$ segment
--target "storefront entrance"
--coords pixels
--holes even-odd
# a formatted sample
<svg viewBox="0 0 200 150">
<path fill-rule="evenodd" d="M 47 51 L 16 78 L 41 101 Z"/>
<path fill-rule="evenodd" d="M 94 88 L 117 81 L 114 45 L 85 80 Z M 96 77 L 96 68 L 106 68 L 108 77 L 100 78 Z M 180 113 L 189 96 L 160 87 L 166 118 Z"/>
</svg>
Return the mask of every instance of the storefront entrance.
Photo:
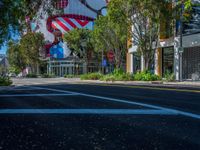
<svg viewBox="0 0 200 150">
<path fill-rule="evenodd" d="M 170 74 L 174 72 L 174 49 L 173 47 L 169 47 L 167 48 L 163 48 L 162 53 L 162 75 L 164 78 L 165 74 Z"/>
</svg>

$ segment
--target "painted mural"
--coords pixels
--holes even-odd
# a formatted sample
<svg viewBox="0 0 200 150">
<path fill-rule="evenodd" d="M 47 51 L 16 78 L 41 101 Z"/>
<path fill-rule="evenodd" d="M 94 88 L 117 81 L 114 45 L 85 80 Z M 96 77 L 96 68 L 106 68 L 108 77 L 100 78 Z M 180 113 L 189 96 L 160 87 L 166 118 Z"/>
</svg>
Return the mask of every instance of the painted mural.
<svg viewBox="0 0 200 150">
<path fill-rule="evenodd" d="M 66 43 L 63 42 L 62 37 L 63 35 L 71 30 L 78 28 L 86 28 L 90 30 L 92 30 L 94 25 L 94 21 L 98 15 L 102 15 L 98 13 L 105 13 L 105 9 L 107 5 L 108 1 L 109 0 L 60 0 L 55 4 L 56 9 L 62 10 L 63 13 L 60 15 L 48 16 L 47 14 L 43 14 L 38 24 L 32 24 L 32 29 L 37 32 L 41 32 L 43 33 L 45 38 L 48 42 L 46 48 L 47 46 L 47 55 L 48 57 L 59 58 L 65 58 L 69 56 L 71 52 Z"/>
</svg>

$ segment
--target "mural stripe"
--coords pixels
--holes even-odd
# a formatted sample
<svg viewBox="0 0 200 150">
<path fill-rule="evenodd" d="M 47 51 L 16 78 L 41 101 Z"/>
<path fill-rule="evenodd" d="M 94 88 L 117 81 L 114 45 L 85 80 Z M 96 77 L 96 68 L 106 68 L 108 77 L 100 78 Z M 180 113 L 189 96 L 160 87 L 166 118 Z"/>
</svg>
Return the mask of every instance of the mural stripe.
<svg viewBox="0 0 200 150">
<path fill-rule="evenodd" d="M 83 27 L 85 26 L 90 22 L 86 20 L 82 21 L 78 19 L 74 19 Z"/>
<path fill-rule="evenodd" d="M 73 28 L 77 28 L 77 27 L 69 18 L 65 17 L 63 19 L 70 24 Z"/>
<path fill-rule="evenodd" d="M 65 21 L 63 17 L 59 17 L 58 19 L 70 30 L 73 30 L 74 29 L 69 23 Z"/>
<path fill-rule="evenodd" d="M 65 26 L 65 24 L 63 24 L 60 20 L 56 18 L 57 19 L 55 19 L 57 24 L 65 30 L 66 32 L 70 30 L 70 29 Z"/>
<path fill-rule="evenodd" d="M 56 28 L 60 30 L 62 33 L 66 33 L 66 32 L 58 23 L 54 21 L 53 23 L 55 27 L 56 25 Z"/>
</svg>

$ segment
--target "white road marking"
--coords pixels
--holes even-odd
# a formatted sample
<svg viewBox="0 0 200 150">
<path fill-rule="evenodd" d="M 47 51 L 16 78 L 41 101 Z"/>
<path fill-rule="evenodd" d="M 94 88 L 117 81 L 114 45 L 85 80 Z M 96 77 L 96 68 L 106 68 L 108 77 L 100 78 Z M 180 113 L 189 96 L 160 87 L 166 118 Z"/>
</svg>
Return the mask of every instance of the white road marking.
<svg viewBox="0 0 200 150">
<path fill-rule="evenodd" d="M 104 109 L 0 109 L 0 114 L 90 114 L 107 115 L 177 115 L 174 113 L 169 112 L 162 110 L 156 110 L 146 109 L 148 110 L 140 109 Z"/>
<path fill-rule="evenodd" d="M 181 115 L 196 119 L 200 119 L 200 115 L 198 114 L 196 114 L 188 112 L 178 110 L 164 107 L 160 106 L 159 106 L 148 104 L 137 102 L 130 101 L 128 100 L 118 99 L 106 97 L 94 95 L 82 93 L 77 92 L 73 92 L 64 90 L 61 90 L 49 88 L 36 87 L 32 87 L 30 88 L 37 89 L 45 89 L 51 91 L 67 93 L 77 94 L 88 97 L 91 97 L 103 100 L 117 102 L 124 103 L 128 104 L 141 106 L 146 107 L 152 108 L 155 109 L 163 110 L 167 112 L 173 113 L 179 115 Z"/>
<path fill-rule="evenodd" d="M 67 93 L 69 94 L 65 93 L 58 94 L 54 93 L 56 94 L 18 94 L 4 95 L 0 95 L 0 97 L 36 97 L 51 96 L 75 96 L 80 94 L 75 94 Z"/>
</svg>

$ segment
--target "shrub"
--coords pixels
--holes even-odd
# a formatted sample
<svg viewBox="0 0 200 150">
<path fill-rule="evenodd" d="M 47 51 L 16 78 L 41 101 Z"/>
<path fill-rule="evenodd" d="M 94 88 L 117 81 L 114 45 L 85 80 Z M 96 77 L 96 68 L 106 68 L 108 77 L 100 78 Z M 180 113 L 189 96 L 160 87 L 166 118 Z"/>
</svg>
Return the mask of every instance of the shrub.
<svg viewBox="0 0 200 150">
<path fill-rule="evenodd" d="M 65 77 L 63 78 L 79 78 L 79 75 L 67 74 L 63 76 Z"/>
<path fill-rule="evenodd" d="M 12 84 L 12 82 L 10 78 L 8 77 L 0 77 L 0 86 L 8 86 Z"/>
<path fill-rule="evenodd" d="M 116 81 L 132 81 L 134 79 L 132 74 L 128 73 L 126 73 L 121 69 L 115 69 L 113 73 L 112 74 L 114 77 Z"/>
<path fill-rule="evenodd" d="M 121 69 L 114 69 L 113 74 L 115 76 L 120 76 L 124 74 L 124 71 Z"/>
<path fill-rule="evenodd" d="M 27 74 L 26 77 L 29 78 L 36 78 L 39 77 L 35 74 Z"/>
<path fill-rule="evenodd" d="M 134 76 L 134 80 L 139 81 L 155 81 L 160 79 L 160 77 L 154 74 L 153 74 L 148 71 L 144 71 L 142 72 L 137 72 Z"/>
<path fill-rule="evenodd" d="M 113 73 L 103 76 L 100 80 L 105 81 L 132 81 L 134 79 L 132 74 L 128 73 L 126 73 L 121 69 L 115 69 Z"/>
<path fill-rule="evenodd" d="M 115 76 L 111 74 L 107 74 L 109 75 L 105 75 L 100 78 L 101 81 L 112 81 L 112 82 L 116 80 Z"/>
<path fill-rule="evenodd" d="M 174 81 L 175 79 L 175 75 L 174 74 L 169 72 L 170 71 L 167 71 L 164 76 L 164 80 L 168 81 L 166 82 Z"/>
<path fill-rule="evenodd" d="M 99 80 L 103 75 L 101 73 L 97 72 L 98 73 L 90 73 L 82 75 L 81 74 L 81 78 L 80 76 L 81 80 Z"/>
<path fill-rule="evenodd" d="M 45 78 L 54 78 L 56 76 L 53 74 L 45 74 L 47 73 L 41 75 L 43 76 L 40 77 Z"/>
</svg>

